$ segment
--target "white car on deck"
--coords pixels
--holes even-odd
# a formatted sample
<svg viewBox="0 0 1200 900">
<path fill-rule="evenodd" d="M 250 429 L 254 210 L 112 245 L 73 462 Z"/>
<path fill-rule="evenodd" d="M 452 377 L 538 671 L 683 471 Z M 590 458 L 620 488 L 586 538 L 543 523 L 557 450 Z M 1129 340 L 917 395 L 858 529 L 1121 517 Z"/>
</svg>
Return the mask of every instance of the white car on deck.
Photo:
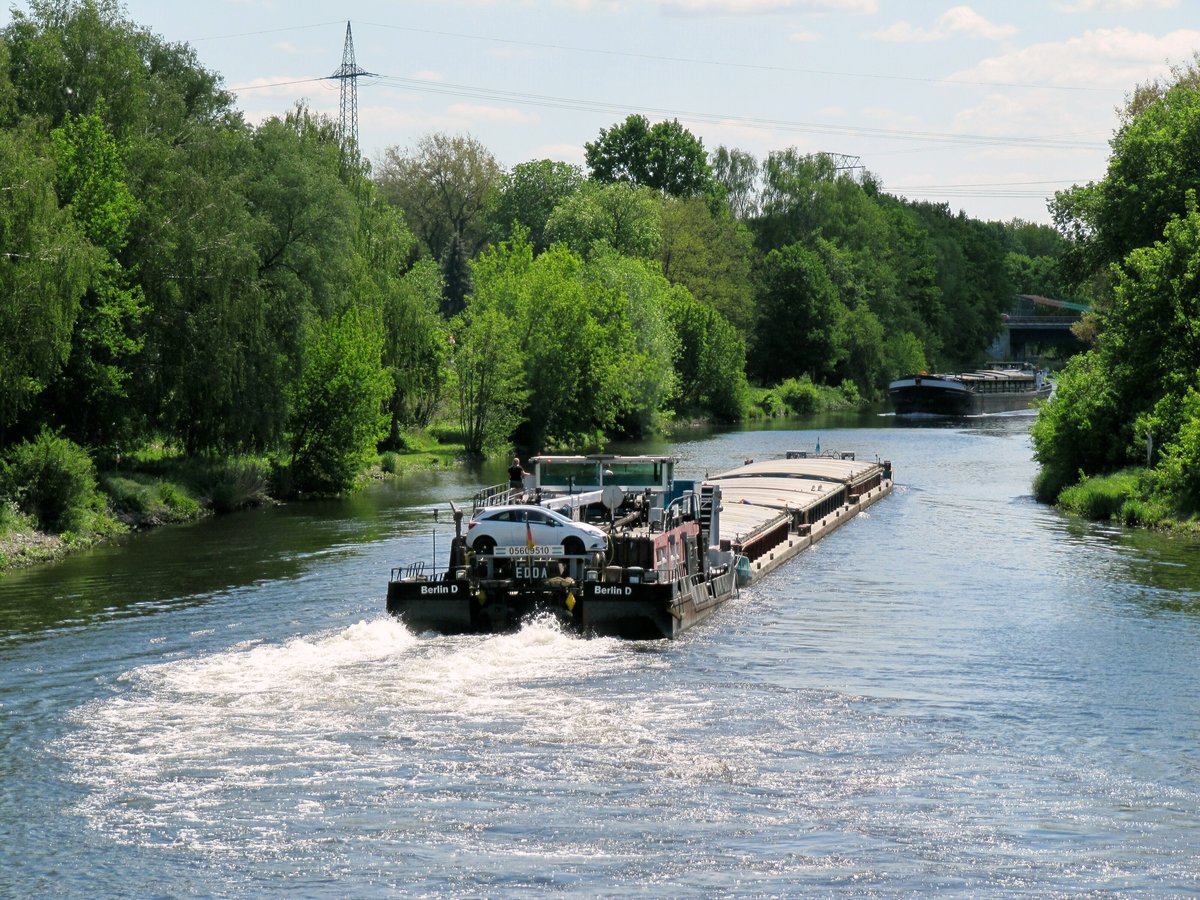
<svg viewBox="0 0 1200 900">
<path fill-rule="evenodd" d="M 481 554 L 493 554 L 497 548 L 528 548 L 530 540 L 537 547 L 561 547 L 564 555 L 576 555 L 607 550 L 608 534 L 602 529 L 591 524 L 572 520 L 562 514 L 541 506 L 516 504 L 489 507 L 479 510 L 468 524 L 466 543 L 469 550 Z"/>
</svg>

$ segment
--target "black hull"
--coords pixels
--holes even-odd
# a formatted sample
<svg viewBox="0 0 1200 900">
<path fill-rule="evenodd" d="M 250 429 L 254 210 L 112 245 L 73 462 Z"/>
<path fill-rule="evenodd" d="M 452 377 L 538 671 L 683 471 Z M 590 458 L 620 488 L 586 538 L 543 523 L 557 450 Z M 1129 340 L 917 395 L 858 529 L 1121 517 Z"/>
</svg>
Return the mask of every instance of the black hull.
<svg viewBox="0 0 1200 900">
<path fill-rule="evenodd" d="M 702 620 L 735 594 L 737 574 L 731 569 L 707 580 L 696 578 L 667 583 L 610 583 L 596 582 L 561 586 L 501 584 L 476 586 L 467 581 L 435 581 L 401 580 L 388 583 L 387 612 L 398 616 L 413 632 L 433 631 L 444 634 L 499 633 L 518 629 L 522 623 L 539 614 L 552 614 L 570 628 L 582 634 L 638 640 L 672 638 Z"/>
<path fill-rule="evenodd" d="M 889 399 L 894 410 L 899 415 L 924 414 L 950 416 L 967 416 L 1032 408 L 1038 401 L 1047 399 L 1052 391 L 1049 387 L 1039 390 L 1013 392 L 977 393 L 969 390 L 920 385 L 889 390 Z"/>
</svg>

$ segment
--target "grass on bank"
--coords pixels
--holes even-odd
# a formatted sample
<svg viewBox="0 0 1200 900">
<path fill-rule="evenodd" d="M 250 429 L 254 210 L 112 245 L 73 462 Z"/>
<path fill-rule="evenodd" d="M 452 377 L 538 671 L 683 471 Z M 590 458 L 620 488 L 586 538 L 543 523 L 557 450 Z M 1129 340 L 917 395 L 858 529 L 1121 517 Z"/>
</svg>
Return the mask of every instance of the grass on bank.
<svg viewBox="0 0 1200 900">
<path fill-rule="evenodd" d="M 1062 509 L 1093 521 L 1113 521 L 1129 526 L 1191 530 L 1200 530 L 1200 524 L 1193 518 L 1181 518 L 1157 490 L 1152 470 L 1142 467 L 1131 467 L 1108 475 L 1087 477 L 1062 491 L 1056 503 Z"/>
</svg>

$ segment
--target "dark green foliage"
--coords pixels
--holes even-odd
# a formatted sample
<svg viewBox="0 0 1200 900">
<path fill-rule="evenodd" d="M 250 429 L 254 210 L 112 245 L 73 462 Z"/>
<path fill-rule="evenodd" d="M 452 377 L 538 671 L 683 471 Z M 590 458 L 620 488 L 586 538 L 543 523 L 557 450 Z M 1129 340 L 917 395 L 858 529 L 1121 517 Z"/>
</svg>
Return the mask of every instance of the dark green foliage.
<svg viewBox="0 0 1200 900">
<path fill-rule="evenodd" d="M 752 329 L 754 318 L 754 294 L 753 269 L 755 260 L 752 233 L 724 207 L 716 207 L 700 198 L 666 200 L 662 205 L 660 213 L 661 242 L 659 251 L 663 273 L 671 282 L 685 286 L 695 298 L 715 309 L 745 335 Z"/>
<path fill-rule="evenodd" d="M 954 215 L 945 204 L 920 203 L 911 206 L 927 232 L 936 260 L 936 280 L 940 293 L 939 303 L 925 324 L 939 336 L 937 355 L 929 353 L 931 365 L 943 371 L 966 368 L 978 363 L 988 345 L 999 331 L 1002 313 L 1012 307 L 1014 290 L 1006 268 L 1005 233 L 1003 225 L 970 219 L 961 213 Z"/>
<path fill-rule="evenodd" d="M 805 415 L 814 413 L 819 409 L 820 399 L 820 393 L 811 380 L 806 377 L 801 379 L 790 378 L 781 383 L 776 390 L 780 398 L 792 414 L 799 415 Z"/>
<path fill-rule="evenodd" d="M 746 359 L 744 342 L 737 330 L 714 309 L 698 301 L 685 291 L 679 290 L 672 293 L 668 309 L 670 319 L 679 341 L 679 350 L 675 365 L 679 384 L 679 393 L 674 405 L 677 411 L 686 415 L 699 414 L 709 416 L 719 421 L 736 422 L 744 418 L 749 402 L 749 390 L 745 374 Z"/>
<path fill-rule="evenodd" d="M 1093 351 L 1075 356 L 1058 375 L 1055 394 L 1042 408 L 1032 430 L 1035 455 L 1042 467 L 1036 487 L 1039 499 L 1052 503 L 1065 487 L 1076 482 L 1081 474 L 1109 472 L 1128 463 L 1132 422 L 1119 415 L 1111 378 L 1099 353 Z"/>
<path fill-rule="evenodd" d="M 578 167 L 562 162 L 545 159 L 518 164 L 501 179 L 491 214 L 497 232 L 502 240 L 511 240 L 514 236 L 513 225 L 524 230 L 537 255 L 547 249 L 550 244 L 545 235 L 546 226 L 551 214 L 559 204 L 577 192 L 583 184 L 583 176 Z"/>
<path fill-rule="evenodd" d="M 607 129 L 601 129 L 598 139 L 585 145 L 587 163 L 593 179 L 602 183 L 625 182 L 637 186 L 644 186 L 670 196 L 683 197 L 711 194 L 715 188 L 703 143 L 676 120 L 664 121 L 652 126 L 643 115 L 630 115 L 624 122 Z"/>
<path fill-rule="evenodd" d="M 753 365 L 756 372 L 765 382 L 775 382 L 807 373 L 819 379 L 831 374 L 840 361 L 841 329 L 845 311 L 824 264 L 816 253 L 797 243 L 769 253 L 764 263 L 762 277 L 763 291 L 760 298 Z"/>
<path fill-rule="evenodd" d="M 359 475 L 375 457 L 376 446 L 385 434 L 388 420 L 381 407 L 390 390 L 390 380 L 381 365 L 382 330 L 369 316 L 353 309 L 339 317 L 314 325 L 306 342 L 304 367 L 293 398 L 291 471 L 295 488 L 301 492 L 338 493 L 353 489 Z"/>
<path fill-rule="evenodd" d="M 4 495 L 14 499 L 20 509 L 34 519 L 41 530 L 52 533 L 92 530 L 105 518 L 105 501 L 98 491 L 94 464 L 85 449 L 58 435 L 44 429 L 36 438 L 21 443 L 10 450 L 6 459 Z"/>
<path fill-rule="evenodd" d="M 39 144 L 33 132 L 22 130 L 0 131 L 0 187 L 4 188 L 0 212 L 0 447 L 6 430 L 33 406 L 47 385 L 58 376 L 69 356 L 81 301 L 100 257 L 66 211 L 58 208 L 54 190 L 54 167 L 47 144 Z"/>
<path fill-rule="evenodd" d="M 442 315 L 446 318 L 450 318 L 462 312 L 466 304 L 466 297 L 471 291 L 471 276 L 469 262 L 463 242 L 456 234 L 452 239 L 442 262 L 443 294 L 441 309 Z"/>
</svg>

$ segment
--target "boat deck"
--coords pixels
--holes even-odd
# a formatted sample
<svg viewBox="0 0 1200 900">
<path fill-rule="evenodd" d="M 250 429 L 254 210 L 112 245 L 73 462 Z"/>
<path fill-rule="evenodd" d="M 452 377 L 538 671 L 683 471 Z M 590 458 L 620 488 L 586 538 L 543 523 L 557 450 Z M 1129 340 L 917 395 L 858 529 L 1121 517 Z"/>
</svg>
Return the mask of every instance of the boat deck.
<svg viewBox="0 0 1200 900">
<path fill-rule="evenodd" d="M 892 488 L 890 463 L 868 462 L 831 456 L 795 457 L 751 463 L 705 479 L 705 483 L 721 486 L 721 536 L 729 539 L 736 550 L 749 557 L 752 577 L 758 578 L 782 564 L 890 492 Z"/>
</svg>

